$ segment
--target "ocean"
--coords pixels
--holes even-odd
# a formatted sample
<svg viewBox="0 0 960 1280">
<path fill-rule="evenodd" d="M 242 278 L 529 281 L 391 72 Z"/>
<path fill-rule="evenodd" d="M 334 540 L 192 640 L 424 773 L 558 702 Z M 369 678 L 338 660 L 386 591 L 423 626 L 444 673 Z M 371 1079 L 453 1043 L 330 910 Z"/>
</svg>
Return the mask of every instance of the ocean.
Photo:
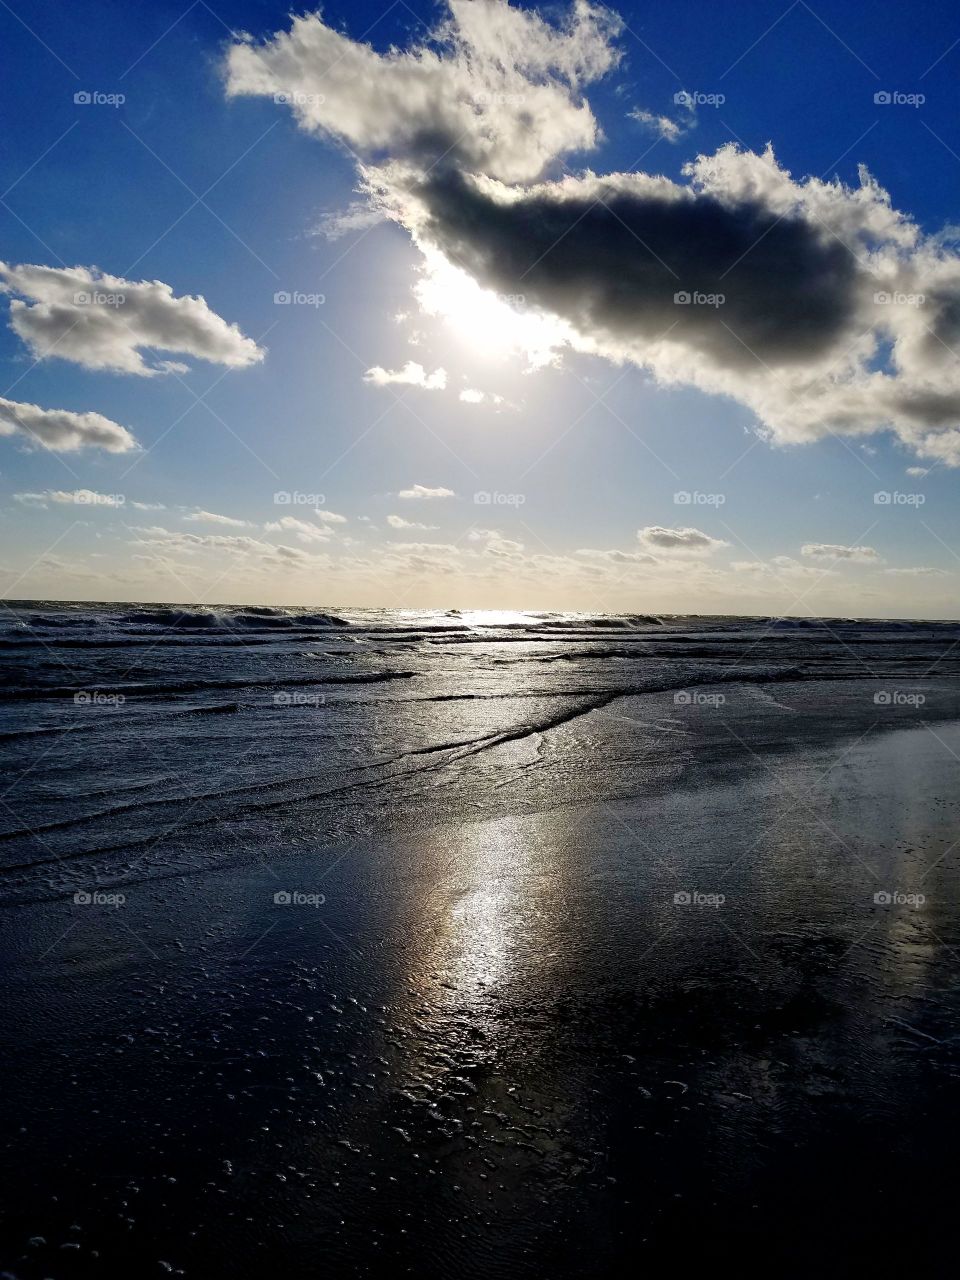
<svg viewBox="0 0 960 1280">
<path fill-rule="evenodd" d="M 908 621 L 20 602 L 0 614 L 0 913 L 4 970 L 0 1030 L 7 1062 L 0 1269 L 17 1278 L 184 1276 L 628 1276 L 640 1265 L 697 1265 L 723 1256 L 782 1275 L 839 1274 L 855 1264 L 949 1266 L 951 1242 L 923 1226 L 952 1204 L 952 1158 L 960 1133 L 958 1066 L 960 623 Z M 845 1241 L 833 1265 L 822 1240 Z"/>
</svg>

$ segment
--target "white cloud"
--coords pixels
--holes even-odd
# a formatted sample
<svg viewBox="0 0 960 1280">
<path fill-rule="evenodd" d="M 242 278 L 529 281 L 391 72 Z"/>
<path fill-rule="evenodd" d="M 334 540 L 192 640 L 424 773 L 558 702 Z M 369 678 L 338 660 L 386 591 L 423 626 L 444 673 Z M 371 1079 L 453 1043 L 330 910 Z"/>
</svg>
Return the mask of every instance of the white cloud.
<svg viewBox="0 0 960 1280">
<path fill-rule="evenodd" d="M 337 513 L 327 510 L 314 508 L 311 513 L 316 519 L 326 524 L 342 524 L 348 522 L 347 517 Z"/>
<path fill-rule="evenodd" d="M 15 435 L 55 452 L 71 452 L 86 448 L 99 448 L 112 453 L 126 452 L 137 447 L 137 441 L 127 429 L 98 413 L 92 412 L 81 413 L 57 409 L 45 409 L 30 403 L 20 403 L 0 398 L 0 437 Z"/>
<path fill-rule="evenodd" d="M 276 521 L 265 523 L 264 528 L 266 532 L 292 531 L 304 542 L 330 542 L 333 533 L 329 528 L 319 527 L 315 525 L 291 516 L 284 516 Z"/>
<path fill-rule="evenodd" d="M 11 265 L 0 262 L 0 291 L 13 295 L 10 305 L 10 325 L 38 359 L 54 356 L 91 368 L 148 376 L 187 369 L 182 363 L 156 359 L 148 365 L 140 350 L 181 353 L 232 368 L 246 367 L 263 359 L 265 351 L 210 309 L 202 296 L 175 296 L 171 286 L 160 281 L 130 281 L 86 267 L 54 268 L 37 265 Z"/>
<path fill-rule="evenodd" d="M 620 30 L 620 19 L 601 6 L 579 0 L 561 29 L 546 22 L 537 14 L 500 3 L 449 2 L 449 16 L 423 45 L 405 52 L 393 48 L 382 55 L 326 25 L 318 14 L 293 18 L 290 29 L 259 45 L 244 36 L 229 50 L 226 87 L 229 95 L 284 95 L 300 126 L 308 132 L 335 135 L 366 154 L 386 153 L 410 165 L 427 168 L 442 159 L 513 182 L 535 177 L 553 156 L 594 146 L 600 131 L 588 104 L 580 99 L 580 87 L 604 74 L 619 58 L 610 38 Z"/>
<path fill-rule="evenodd" d="M 710 555 L 729 545 L 727 542 L 713 537 L 693 527 L 685 527 L 669 528 L 661 526 L 647 526 L 637 531 L 637 539 L 643 546 L 671 554 L 692 555 Z"/>
<path fill-rule="evenodd" d="M 430 488 L 417 483 L 408 488 L 400 491 L 396 494 L 400 499 L 417 500 L 427 500 L 448 498 L 455 496 L 454 490 L 442 487 Z"/>
<path fill-rule="evenodd" d="M 446 371 L 439 368 L 429 375 L 421 364 L 409 360 L 401 370 L 388 370 L 378 366 L 369 369 L 363 374 L 364 380 L 378 386 L 393 384 L 416 386 L 426 390 L 441 390 L 445 388 L 447 379 Z"/>
<path fill-rule="evenodd" d="M 184 521 L 196 523 L 207 523 L 239 528 L 246 528 L 253 527 L 251 522 L 203 510 L 197 510 L 183 516 Z"/>
<path fill-rule="evenodd" d="M 886 575 L 893 576 L 922 577 L 943 577 L 948 576 L 946 571 L 939 568 L 924 566 L 910 567 L 890 568 L 883 571 Z"/>
<path fill-rule="evenodd" d="M 432 531 L 437 530 L 438 526 L 409 521 L 397 515 L 388 515 L 386 519 L 389 526 L 394 529 L 410 529 L 424 531 Z"/>
<path fill-rule="evenodd" d="M 52 490 L 47 489 L 41 493 L 14 493 L 14 500 L 29 505 L 46 505 L 50 503 L 58 505 L 74 505 L 107 507 L 116 509 L 125 506 L 125 496 L 105 494 L 87 489 L 80 489 L 72 491 Z"/>
<path fill-rule="evenodd" d="M 839 560 L 860 563 L 874 564 L 882 562 L 878 552 L 874 548 L 867 546 L 848 546 L 833 544 L 810 543 L 802 545 L 801 552 L 805 557 L 830 560 Z"/>
<path fill-rule="evenodd" d="M 779 164 L 771 147 L 758 154 L 731 143 L 686 165 L 681 182 L 642 171 L 542 178 L 565 153 L 593 148 L 599 134 L 583 89 L 616 63 L 620 19 L 587 3 L 577 3 L 557 26 L 498 0 L 450 0 L 448 20 L 417 46 L 382 54 L 326 26 L 319 16 L 293 19 L 291 29 L 258 46 L 243 38 L 228 56 L 229 93 L 287 94 L 303 129 L 343 138 L 360 154 L 360 189 L 409 232 L 427 267 L 416 294 L 424 311 L 482 326 L 483 338 L 527 353 L 535 368 L 555 361 L 565 348 L 644 368 L 663 386 L 690 385 L 748 406 L 765 437 L 784 445 L 891 430 L 920 457 L 960 466 L 960 253 L 946 236 L 927 236 L 863 167 L 857 184 L 793 175 Z M 523 299 L 507 307 L 497 302 L 505 296 Z"/>
<path fill-rule="evenodd" d="M 386 220 L 384 213 L 366 200 L 353 201 L 346 209 L 323 214 L 312 229 L 312 234 L 321 236 L 330 241 L 334 241 L 348 234 L 358 231 L 365 231 Z"/>
</svg>

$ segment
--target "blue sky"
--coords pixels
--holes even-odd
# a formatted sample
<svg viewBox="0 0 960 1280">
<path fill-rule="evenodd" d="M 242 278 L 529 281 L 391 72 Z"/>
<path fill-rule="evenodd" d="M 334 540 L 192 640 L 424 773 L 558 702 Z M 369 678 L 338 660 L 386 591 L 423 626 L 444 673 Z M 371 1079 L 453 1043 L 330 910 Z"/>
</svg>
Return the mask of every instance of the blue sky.
<svg viewBox="0 0 960 1280">
<path fill-rule="evenodd" d="M 651 333 L 585 329 L 533 369 L 529 350 L 504 351 L 498 316 L 478 322 L 472 293 L 439 283 L 440 314 L 423 313 L 424 241 L 407 185 L 390 166 L 414 164 L 420 177 L 446 172 L 442 148 L 426 162 L 397 126 L 387 146 L 368 144 L 372 126 L 359 123 L 349 137 L 321 117 L 301 118 L 271 91 L 251 93 L 250 65 L 228 71 L 229 48 L 254 50 L 291 25 L 281 4 L 4 4 L 0 26 L 11 74 L 0 85 L 5 128 L 0 143 L 0 260 L 10 267 L 79 268 L 129 282 L 163 282 L 171 299 L 203 296 L 202 338 L 140 351 L 151 376 L 104 366 L 85 346 L 87 312 L 38 338 L 30 311 L 48 305 L 28 276 L 8 275 L 0 332 L 0 401 L 102 416 L 135 438 L 136 447 L 81 446 L 14 427 L 0 441 L 1 590 L 9 597 L 805 613 L 955 615 L 958 455 L 949 421 L 886 425 L 873 400 L 838 425 L 836 395 L 797 420 L 770 359 L 755 357 L 772 382 L 755 387 L 752 366 L 721 364 L 687 377 L 684 348 L 646 362 Z M 507 170 L 501 153 L 452 165 L 528 199 L 532 186 L 595 175 L 655 174 L 688 188 L 684 165 L 736 143 L 741 157 L 773 145 L 777 171 L 857 188 L 862 164 L 925 241 L 957 221 L 959 19 L 951 5 L 799 3 L 614 5 L 623 25 L 604 40 L 615 53 L 608 69 L 570 92 L 571 110 L 586 99 L 597 126 L 596 145 L 552 153 L 540 169 Z M 402 1 L 393 5 L 328 3 L 322 22 L 380 53 L 423 45 L 445 8 Z M 583 310 L 563 267 L 563 245 L 533 307 L 520 284 L 499 308 L 579 324 Z M 909 392 L 954 395 L 952 342 L 944 327 L 935 356 L 909 371 Z M 953 288 L 950 240 L 902 255 L 911 279 Z M 387 176 L 395 219 L 367 217 L 358 163 Z M 484 241 L 467 264 L 490 298 L 502 293 Z M 525 79 L 512 68 L 492 114 L 521 110 Z M 907 312 L 896 341 L 916 345 L 930 327 Z M 305 56 L 296 73 L 322 98 L 324 71 Z M 355 223 L 336 237 L 331 219 L 354 206 Z M 862 369 L 883 369 L 887 337 Z M 541 7 L 546 20 L 563 23 L 564 5 Z M 681 90 L 697 99 L 695 112 L 674 100 Z M 184 322 L 183 308 L 167 303 L 171 325 Z M 840 244 L 839 225 L 815 233 Z M 761 321 L 770 300 L 750 301 Z M 742 175 L 730 169 L 724 200 Z"/>
</svg>

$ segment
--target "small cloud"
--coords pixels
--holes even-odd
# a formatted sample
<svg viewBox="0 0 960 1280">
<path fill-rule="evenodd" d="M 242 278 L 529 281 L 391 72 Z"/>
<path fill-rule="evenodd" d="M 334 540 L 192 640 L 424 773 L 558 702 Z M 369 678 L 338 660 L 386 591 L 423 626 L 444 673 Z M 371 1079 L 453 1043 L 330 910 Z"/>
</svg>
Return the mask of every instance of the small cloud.
<svg viewBox="0 0 960 1280">
<path fill-rule="evenodd" d="M 441 390 L 446 387 L 447 377 L 445 370 L 440 368 L 428 375 L 423 366 L 413 361 L 408 361 L 401 370 L 389 370 L 376 366 L 366 371 L 363 376 L 364 380 L 378 386 L 393 384 L 416 386 L 426 390 Z"/>
<path fill-rule="evenodd" d="M 14 500 L 26 505 L 45 506 L 49 503 L 63 505 L 100 506 L 114 508 L 122 507 L 125 503 L 124 495 L 103 494 L 87 489 L 79 489 L 74 491 L 46 490 L 41 493 L 18 493 L 14 495 Z"/>
<path fill-rule="evenodd" d="M 848 546 L 833 544 L 820 544 L 808 543 L 801 547 L 801 554 L 810 558 L 832 560 L 840 560 L 858 563 L 881 563 L 882 559 L 874 548 L 867 546 Z"/>
<path fill-rule="evenodd" d="M 693 527 L 670 528 L 659 526 L 648 526 L 637 531 L 637 539 L 642 545 L 671 553 L 702 555 L 712 554 L 729 544 L 723 540 L 717 539 Z"/>
<path fill-rule="evenodd" d="M 32 403 L 14 402 L 0 397 L 0 437 L 18 436 L 53 452 L 74 452 L 84 448 L 99 448 L 112 453 L 126 452 L 137 448 L 137 441 L 127 429 L 98 413 L 42 408 Z"/>
<path fill-rule="evenodd" d="M 933 577 L 944 577 L 948 576 L 947 571 L 939 568 L 924 566 L 919 566 L 915 567 L 909 567 L 891 568 L 884 570 L 884 573 L 890 576 Z"/>
<path fill-rule="evenodd" d="M 921 478 L 926 476 L 930 472 L 931 468 L 916 466 L 911 466 L 906 469 L 906 475 L 916 478 Z"/>
<path fill-rule="evenodd" d="M 426 531 L 435 531 L 440 527 L 438 526 L 404 520 L 401 516 L 391 514 L 387 516 L 387 522 L 390 527 L 394 529 L 402 529 Z"/>
<path fill-rule="evenodd" d="M 330 241 L 335 241 L 348 234 L 360 231 L 365 231 L 386 220 L 382 212 L 365 201 L 353 201 L 344 209 L 322 214 L 311 231 L 310 235 L 321 236 Z"/>
<path fill-rule="evenodd" d="M 450 498 L 455 496 L 454 490 L 442 487 L 430 488 L 419 484 L 414 484 L 409 488 L 399 491 L 397 495 L 400 499 L 413 500 L 424 500 Z"/>
<path fill-rule="evenodd" d="M 251 522 L 203 510 L 198 510 L 182 517 L 185 521 L 195 523 L 207 523 L 239 528 L 247 528 L 252 527 Z"/>
</svg>

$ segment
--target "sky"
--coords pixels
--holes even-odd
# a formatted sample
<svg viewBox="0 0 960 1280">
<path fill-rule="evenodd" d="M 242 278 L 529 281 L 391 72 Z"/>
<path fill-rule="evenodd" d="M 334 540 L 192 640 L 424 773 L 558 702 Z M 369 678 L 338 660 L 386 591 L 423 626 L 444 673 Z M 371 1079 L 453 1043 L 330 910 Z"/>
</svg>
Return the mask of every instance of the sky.
<svg viewBox="0 0 960 1280">
<path fill-rule="evenodd" d="M 960 112 L 960 18 L 953 5 L 824 0 L 597 4 L 338 0 L 293 14 L 274 2 L 0 3 L 0 38 L 8 71 L 0 90 L 0 596 L 6 598 L 703 613 L 957 617 L 960 523 Z"/>
</svg>

